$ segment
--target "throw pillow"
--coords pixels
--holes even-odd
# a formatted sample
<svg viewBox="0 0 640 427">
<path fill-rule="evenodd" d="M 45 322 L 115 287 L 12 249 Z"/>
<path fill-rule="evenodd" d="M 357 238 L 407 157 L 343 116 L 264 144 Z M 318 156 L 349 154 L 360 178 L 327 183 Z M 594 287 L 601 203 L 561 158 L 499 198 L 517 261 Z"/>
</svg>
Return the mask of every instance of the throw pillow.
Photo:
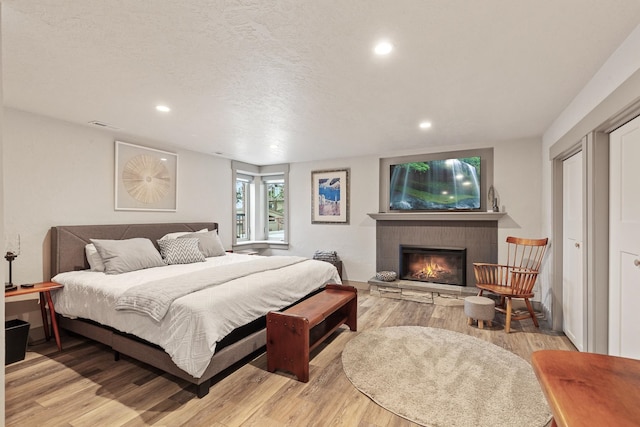
<svg viewBox="0 0 640 427">
<path fill-rule="evenodd" d="M 164 259 L 166 264 L 187 264 L 197 262 L 204 262 L 205 258 L 199 248 L 198 239 L 194 238 L 180 238 L 178 239 L 174 239 L 158 240 L 162 256 Z"/>
</svg>

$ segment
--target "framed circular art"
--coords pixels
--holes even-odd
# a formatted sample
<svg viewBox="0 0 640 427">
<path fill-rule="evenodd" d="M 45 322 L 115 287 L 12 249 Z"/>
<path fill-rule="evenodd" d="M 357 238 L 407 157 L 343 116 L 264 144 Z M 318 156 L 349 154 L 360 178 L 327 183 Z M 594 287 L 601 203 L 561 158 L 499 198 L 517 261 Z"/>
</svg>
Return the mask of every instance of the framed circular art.
<svg viewBox="0 0 640 427">
<path fill-rule="evenodd" d="M 115 210 L 136 210 L 175 211 L 177 202 L 177 154 L 118 141 L 116 141 L 115 194 Z"/>
</svg>

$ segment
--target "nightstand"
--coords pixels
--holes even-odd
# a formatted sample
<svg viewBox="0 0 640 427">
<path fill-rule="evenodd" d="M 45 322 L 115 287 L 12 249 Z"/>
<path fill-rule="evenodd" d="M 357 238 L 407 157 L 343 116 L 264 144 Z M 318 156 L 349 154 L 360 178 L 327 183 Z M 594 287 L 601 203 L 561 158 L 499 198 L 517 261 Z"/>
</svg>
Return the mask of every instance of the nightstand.
<svg viewBox="0 0 640 427">
<path fill-rule="evenodd" d="M 64 288 L 64 285 L 52 282 L 35 283 L 33 287 L 19 287 L 14 290 L 5 292 L 5 300 L 12 297 L 29 294 L 38 293 L 40 298 L 40 304 L 42 317 L 46 340 L 50 340 L 50 333 L 47 318 L 45 304 L 46 303 L 49 308 L 53 332 L 59 351 L 63 351 L 62 350 L 53 301 L 52 300 L 50 292 L 53 290 Z"/>
<path fill-rule="evenodd" d="M 259 252 L 255 250 L 251 249 L 246 249 L 242 250 L 237 250 L 233 252 L 239 254 L 252 255 L 259 255 Z"/>
<path fill-rule="evenodd" d="M 340 278 L 342 281 L 342 262 L 341 260 L 331 261 L 323 260 L 321 261 L 327 262 L 335 266 L 338 272 Z"/>
</svg>

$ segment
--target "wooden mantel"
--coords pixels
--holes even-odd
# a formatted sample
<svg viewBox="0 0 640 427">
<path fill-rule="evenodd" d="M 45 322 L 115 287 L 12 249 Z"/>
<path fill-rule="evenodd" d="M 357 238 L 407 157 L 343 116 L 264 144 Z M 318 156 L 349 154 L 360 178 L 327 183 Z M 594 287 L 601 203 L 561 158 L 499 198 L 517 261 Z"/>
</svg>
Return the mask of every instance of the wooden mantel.
<svg viewBox="0 0 640 427">
<path fill-rule="evenodd" d="M 377 221 L 497 221 L 504 216 L 507 212 L 480 212 L 476 211 L 470 212 L 448 212 L 407 212 L 379 213 L 367 213 L 371 218 Z"/>
</svg>

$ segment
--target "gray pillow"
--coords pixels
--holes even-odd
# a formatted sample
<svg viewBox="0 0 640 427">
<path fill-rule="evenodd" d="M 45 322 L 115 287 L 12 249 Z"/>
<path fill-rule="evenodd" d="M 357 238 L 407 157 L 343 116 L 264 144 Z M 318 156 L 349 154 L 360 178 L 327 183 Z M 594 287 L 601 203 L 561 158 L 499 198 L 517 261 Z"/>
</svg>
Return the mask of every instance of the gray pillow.
<svg viewBox="0 0 640 427">
<path fill-rule="evenodd" d="M 165 265 L 160 254 L 150 240 L 145 238 L 132 238 L 134 239 L 116 240 L 109 240 L 91 239 L 104 264 L 106 274 L 119 274 L 147 268 L 163 266 Z"/>
<path fill-rule="evenodd" d="M 194 238 L 181 238 L 177 239 L 172 239 L 158 240 L 162 256 L 167 264 L 187 264 L 197 262 L 204 262 L 205 258 L 199 248 L 198 239 Z"/>
<path fill-rule="evenodd" d="M 203 232 L 191 233 L 180 236 L 176 239 L 194 238 L 199 240 L 199 248 L 202 253 L 205 257 L 214 257 L 221 256 L 227 254 L 216 230 L 208 232 L 202 233 Z"/>
</svg>

